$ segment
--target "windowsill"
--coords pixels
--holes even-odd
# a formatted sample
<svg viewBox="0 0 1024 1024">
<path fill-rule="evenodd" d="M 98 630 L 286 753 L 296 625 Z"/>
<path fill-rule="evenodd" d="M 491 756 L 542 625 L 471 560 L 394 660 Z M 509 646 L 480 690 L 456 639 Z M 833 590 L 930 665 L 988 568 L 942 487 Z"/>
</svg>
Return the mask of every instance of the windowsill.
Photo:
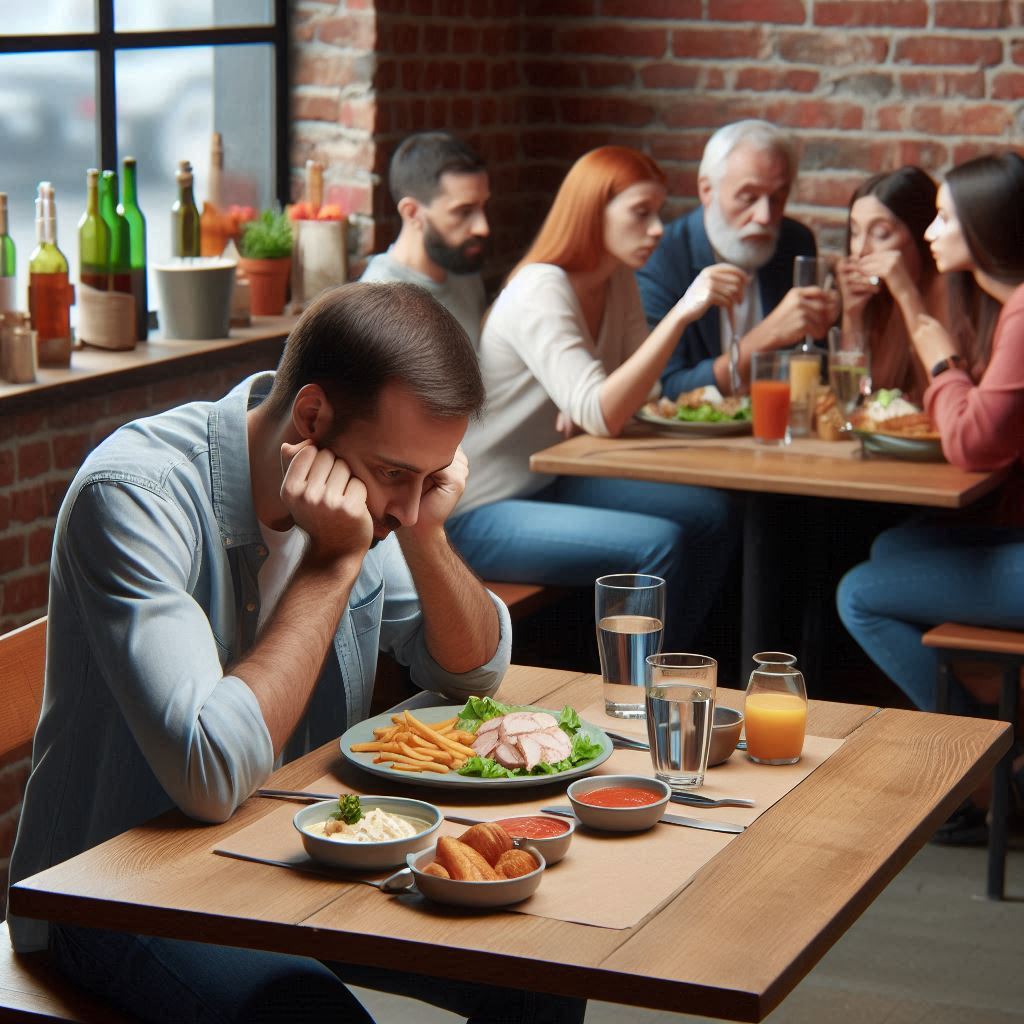
<svg viewBox="0 0 1024 1024">
<path fill-rule="evenodd" d="M 109 388 L 115 376 L 117 387 L 136 385 L 160 376 L 166 368 L 186 372 L 212 357 L 219 363 L 236 354 L 243 354 L 262 342 L 269 350 L 286 339 L 298 318 L 290 316 L 253 317 L 252 326 L 232 328 L 228 338 L 205 341 L 167 340 L 154 336 L 130 350 L 115 351 L 83 346 L 72 351 L 70 368 L 38 368 L 36 382 L 16 385 L 0 380 L 0 413 L 12 411 L 14 406 L 50 400 L 70 394 Z"/>
</svg>

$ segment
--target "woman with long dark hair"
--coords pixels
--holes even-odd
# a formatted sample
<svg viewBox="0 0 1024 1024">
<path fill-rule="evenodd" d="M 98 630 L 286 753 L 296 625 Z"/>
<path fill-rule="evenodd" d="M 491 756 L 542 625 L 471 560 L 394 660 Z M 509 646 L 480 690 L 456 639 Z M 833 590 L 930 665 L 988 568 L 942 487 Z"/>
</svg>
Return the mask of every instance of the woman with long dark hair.
<svg viewBox="0 0 1024 1024">
<path fill-rule="evenodd" d="M 561 440 L 564 427 L 614 437 L 652 394 L 685 326 L 701 316 L 713 304 L 728 308 L 741 297 L 748 277 L 741 269 L 723 263 L 706 268 L 659 324 L 649 331 L 634 274 L 653 252 L 663 233 L 659 212 L 666 195 L 665 175 L 650 157 L 624 146 L 605 146 L 583 155 L 569 171 L 533 244 L 514 270 L 486 318 L 478 351 L 488 396 L 484 422 L 471 428 L 465 446 L 471 465 L 469 483 L 448 533 L 470 565 L 485 578 L 570 585 L 591 584 L 597 576 L 612 572 L 649 572 L 668 580 L 666 643 L 689 645 L 725 574 L 739 533 L 729 497 L 719 491 L 623 480 L 543 476 L 529 472 L 529 455 Z"/>
<path fill-rule="evenodd" d="M 943 450 L 949 462 L 972 471 L 1013 467 L 992 522 L 955 525 L 948 522 L 904 526 L 882 533 L 873 546 L 870 560 L 852 570 L 839 585 L 838 602 L 842 621 L 868 654 L 920 709 L 935 708 L 936 654 L 921 644 L 922 633 L 945 620 L 1009 630 L 1024 628 L 1024 257 L 1024 159 L 1013 153 L 978 158 L 953 169 L 937 192 L 937 214 L 925 234 L 940 273 L 968 273 L 999 316 L 981 319 L 969 350 L 935 318 L 919 314 L 911 337 L 915 353 L 930 375 L 924 403 L 941 435 Z M 969 711 L 973 703 L 965 689 L 954 687 L 954 710 Z"/>
<path fill-rule="evenodd" d="M 912 327 L 924 312 L 942 320 L 946 318 L 946 292 L 944 279 L 938 274 L 924 235 L 935 214 L 936 184 L 923 169 L 909 165 L 868 178 L 854 191 L 849 204 L 845 257 L 839 261 L 837 274 L 843 301 L 842 328 L 844 334 L 862 335 L 869 344 L 873 387 L 898 388 L 912 400 L 919 402 L 927 385 L 927 373 L 913 349 L 907 324 Z"/>
</svg>

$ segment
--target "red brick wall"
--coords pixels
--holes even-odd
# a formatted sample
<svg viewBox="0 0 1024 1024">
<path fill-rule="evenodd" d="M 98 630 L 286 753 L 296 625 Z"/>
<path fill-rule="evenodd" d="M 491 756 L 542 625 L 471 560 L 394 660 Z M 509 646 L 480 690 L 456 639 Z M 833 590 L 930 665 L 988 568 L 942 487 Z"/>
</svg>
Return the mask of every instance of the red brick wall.
<svg viewBox="0 0 1024 1024">
<path fill-rule="evenodd" d="M 575 157 L 595 145 L 618 141 L 645 149 L 661 160 L 671 179 L 670 217 L 693 205 L 699 153 L 713 128 L 742 117 L 761 116 L 792 128 L 803 146 L 802 173 L 790 210 L 816 227 L 823 246 L 837 246 L 847 197 L 864 175 L 911 161 L 937 173 L 974 154 L 1019 142 L 1024 94 L 1024 4 L 1019 0 L 381 0 L 351 0 L 335 4 L 296 3 L 296 168 L 313 151 L 329 159 L 328 181 L 355 201 L 358 227 L 353 243 L 355 260 L 381 248 L 393 237 L 396 221 L 386 190 L 378 181 L 394 143 L 408 131 L 448 126 L 476 144 L 490 161 L 494 183 L 495 276 L 504 271 L 529 240 L 565 170 Z M 349 76 L 367 73 L 358 86 Z"/>
</svg>

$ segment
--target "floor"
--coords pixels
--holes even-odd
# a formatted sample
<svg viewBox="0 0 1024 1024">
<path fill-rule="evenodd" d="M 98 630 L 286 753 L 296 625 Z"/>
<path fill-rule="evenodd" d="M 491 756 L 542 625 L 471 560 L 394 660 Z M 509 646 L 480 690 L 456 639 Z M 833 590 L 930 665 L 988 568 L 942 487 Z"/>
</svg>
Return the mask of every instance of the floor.
<svg viewBox="0 0 1024 1024">
<path fill-rule="evenodd" d="M 984 900 L 985 849 L 926 846 L 766 1021 L 777 1024 L 1024 1024 L 1024 836 L 1015 834 L 1007 868 L 1007 900 L 1001 903 Z M 379 1023 L 448 1024 L 460 1018 L 433 1008 L 376 993 L 356 990 Z M 701 1024 L 707 1018 L 634 1009 L 610 1004 L 590 1003 L 586 1024 Z"/>
</svg>

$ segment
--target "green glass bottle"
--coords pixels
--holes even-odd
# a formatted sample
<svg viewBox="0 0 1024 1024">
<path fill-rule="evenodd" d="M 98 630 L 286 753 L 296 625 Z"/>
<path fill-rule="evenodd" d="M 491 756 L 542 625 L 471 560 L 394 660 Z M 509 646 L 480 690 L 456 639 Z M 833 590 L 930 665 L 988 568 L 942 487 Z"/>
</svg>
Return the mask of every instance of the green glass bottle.
<svg viewBox="0 0 1024 1024">
<path fill-rule="evenodd" d="M 6 193 L 0 193 L 0 312 L 13 311 L 17 310 L 16 289 L 16 251 L 14 242 L 9 234 L 8 219 L 8 198 Z"/>
<path fill-rule="evenodd" d="M 39 183 L 36 204 L 37 245 L 31 255 L 29 267 L 29 309 L 32 326 L 37 333 L 38 361 L 41 366 L 66 366 L 70 364 L 71 345 L 70 308 L 74 300 L 74 293 L 68 279 L 68 261 L 57 245 L 55 192 L 52 183 L 45 181 Z"/>
<path fill-rule="evenodd" d="M 178 188 L 178 197 L 172 207 L 172 257 L 198 257 L 200 253 L 200 215 L 195 203 L 193 192 L 193 175 L 190 161 L 180 161 L 176 177 Z"/>
<path fill-rule="evenodd" d="M 111 241 L 109 228 L 100 213 L 99 198 L 99 171 L 95 168 L 87 170 L 87 200 L 86 209 L 78 223 L 79 267 L 79 280 L 81 284 L 99 290 L 108 290 Z"/>
<path fill-rule="evenodd" d="M 135 157 L 127 156 L 123 162 L 123 182 L 122 201 L 116 209 L 126 219 L 129 229 L 131 290 L 136 304 L 136 340 L 145 340 L 148 336 L 148 301 L 147 278 L 146 225 L 144 216 L 138 204 L 136 162 Z"/>
<path fill-rule="evenodd" d="M 99 199 L 100 213 L 110 232 L 110 289 L 127 294 L 131 293 L 130 260 L 130 232 L 128 223 L 124 216 L 117 212 L 118 196 L 118 183 L 117 172 L 110 170 L 103 170 L 99 186 Z"/>
</svg>

